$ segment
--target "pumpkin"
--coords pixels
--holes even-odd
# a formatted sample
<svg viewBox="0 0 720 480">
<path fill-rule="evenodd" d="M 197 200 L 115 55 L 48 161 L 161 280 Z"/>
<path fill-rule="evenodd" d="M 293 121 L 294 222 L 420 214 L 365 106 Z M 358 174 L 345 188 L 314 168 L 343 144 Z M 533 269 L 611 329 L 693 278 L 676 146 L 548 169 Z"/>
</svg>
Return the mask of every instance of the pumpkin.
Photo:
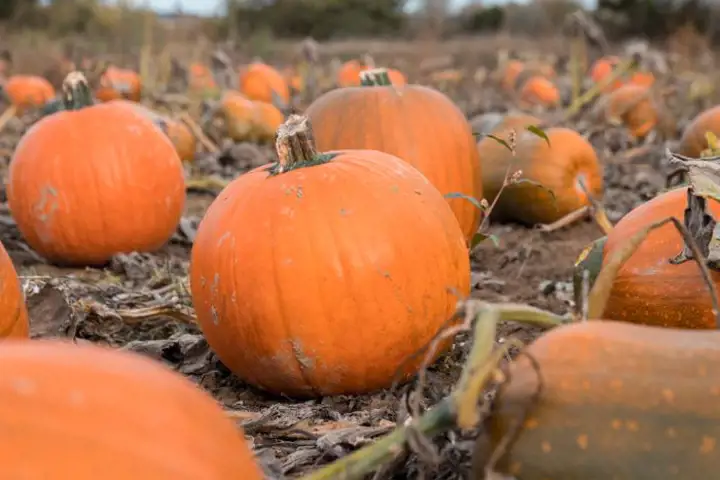
<svg viewBox="0 0 720 480">
<path fill-rule="evenodd" d="M 538 105 L 546 107 L 557 107 L 560 103 L 560 94 L 558 88 L 549 80 L 540 76 L 534 76 L 525 82 L 520 91 L 520 103 L 526 106 L 533 106 Z"/>
<path fill-rule="evenodd" d="M 240 76 L 239 83 L 241 92 L 249 99 L 274 104 L 279 107 L 283 107 L 289 104 L 290 98 L 290 93 L 288 85 L 281 73 L 274 68 L 263 63 L 254 62 L 244 69 Z"/>
<path fill-rule="evenodd" d="M 361 86 L 361 73 L 370 70 L 375 68 L 367 64 L 362 64 L 356 60 L 352 60 L 342 65 L 337 74 L 337 84 L 341 87 Z M 407 80 L 404 74 L 397 69 L 386 69 L 391 84 L 397 86 L 407 85 Z"/>
<path fill-rule="evenodd" d="M 379 150 L 401 158 L 420 170 L 443 195 L 458 193 L 480 200 L 483 196 L 480 163 L 471 130 L 464 115 L 453 102 L 436 90 L 419 85 L 391 86 L 384 68 L 368 72 L 368 85 L 331 90 L 314 101 L 306 111 L 313 125 L 318 146 L 322 150 L 353 149 L 370 149 Z M 468 241 L 472 239 L 480 223 L 481 211 L 468 200 L 461 198 L 449 198 L 449 202 Z"/>
<path fill-rule="evenodd" d="M 342 87 L 359 86 L 360 84 L 360 74 L 367 69 L 367 68 L 357 60 L 350 60 L 341 65 L 336 74 L 336 81 L 338 86 Z"/>
<path fill-rule="evenodd" d="M 189 89 L 192 91 L 199 91 L 212 90 L 217 88 L 212 71 L 205 65 L 198 63 L 192 63 L 188 71 L 189 81 Z"/>
<path fill-rule="evenodd" d="M 0 448 L 4 457 L 2 470 L 4 478 L 71 478 L 75 480 L 147 478 L 159 479 L 197 478 L 223 480 L 230 478 L 259 480 L 263 477 L 240 431 L 211 397 L 182 376 L 143 356 L 88 344 L 75 344 L 63 341 L 38 340 L 31 342 L 7 341 L 0 349 L 0 395 L 3 399 L 0 411 Z"/>
<path fill-rule="evenodd" d="M 197 145 L 197 139 L 189 128 L 184 122 L 176 120 L 161 114 L 139 103 L 123 100 L 114 100 L 113 103 L 125 105 L 136 110 L 148 118 L 165 133 L 172 142 L 181 160 L 187 162 L 193 161 L 196 153 Z"/>
<path fill-rule="evenodd" d="M 291 90 L 298 93 L 303 91 L 304 83 L 303 77 L 295 68 L 291 67 L 285 67 L 282 72 L 284 78 L 287 84 Z"/>
<path fill-rule="evenodd" d="M 197 233 L 191 255 L 190 280 L 193 303 L 205 337 L 224 364 L 246 382 L 274 393 L 298 397 L 363 393 L 389 387 L 396 377 L 402 381 L 417 372 L 423 357 L 412 355 L 430 340 L 454 312 L 458 298 L 469 294 L 469 260 L 463 235 L 446 201 L 424 176 L 407 163 L 387 153 L 371 150 L 347 150 L 317 153 L 311 141 L 312 135 L 306 118 L 292 115 L 278 131 L 278 163 L 257 168 L 235 179 L 209 207 Z M 413 247 L 408 249 L 408 238 L 413 238 Z"/>
<path fill-rule="evenodd" d="M 627 128 L 631 135 L 637 138 L 644 138 L 658 123 L 658 110 L 655 105 L 652 98 L 648 87 L 629 84 L 622 86 L 615 90 L 605 98 L 605 115 L 607 120 L 613 122 L 622 122 Z"/>
<path fill-rule="evenodd" d="M 500 387 L 477 443 L 473 461 L 474 478 L 486 479 L 484 470 L 493 451 L 501 447 L 503 453 L 493 470 L 519 480 L 566 479 L 703 479 L 720 468 L 716 439 L 720 438 L 720 410 L 717 405 L 720 394 L 720 332 L 700 332 L 658 328 L 608 321 L 591 321 L 559 327 L 543 335 L 526 350 L 537 366 L 522 355 L 509 367 L 508 382 Z M 506 447 L 499 446 L 514 432 L 517 422 L 522 422 L 517 437 Z"/>
<path fill-rule="evenodd" d="M 580 184 L 581 180 L 589 192 L 596 196 L 601 195 L 603 186 L 602 168 L 591 144 L 575 131 L 565 128 L 552 128 L 545 130 L 549 143 L 544 139 L 524 129 L 533 118 L 522 117 L 508 120 L 494 132 L 494 136 L 505 139 L 513 127 L 517 132 L 515 155 L 495 139 L 488 137 L 481 139 L 477 146 L 482 163 L 483 175 L 483 190 L 488 201 L 492 203 L 500 191 L 509 167 L 511 172 L 522 170 L 522 177 L 541 184 L 544 188 L 528 183 L 511 184 L 503 190 L 492 212 L 493 216 L 499 220 L 514 221 L 528 225 L 551 223 L 588 204 L 588 199 Z M 553 191 L 554 196 L 547 191 Z"/>
<path fill-rule="evenodd" d="M 684 241 L 673 225 L 668 224 L 652 231 L 635 252 L 620 269 L 616 278 L 603 316 L 609 319 L 664 327 L 710 329 L 716 329 L 715 319 L 712 312 L 710 295 L 695 262 L 689 261 L 675 266 L 668 261 L 682 251 Z M 630 236 L 653 223 L 672 216 L 682 221 L 687 203 L 687 186 L 663 193 L 634 209 L 619 221 L 609 235 L 602 251 L 603 264 L 617 251 Z M 707 204 L 713 216 L 720 218 L 720 204 L 708 198 Z M 716 288 L 720 287 L 720 272 L 710 271 Z M 588 268 L 592 276 L 597 273 L 599 264 L 592 269 Z"/>
<path fill-rule="evenodd" d="M 678 149 L 680 154 L 698 159 L 708 147 L 706 133 L 710 132 L 720 137 L 720 106 L 716 106 L 702 112 L 689 123 L 683 132 Z"/>
<path fill-rule="evenodd" d="M 7 196 L 12 216 L 28 244 L 46 258 L 64 264 L 101 265 L 117 253 L 157 250 L 172 236 L 183 211 L 185 196 L 184 173 L 180 160 L 171 142 L 152 121 L 136 110 L 112 102 L 93 106 L 90 92 L 82 74 L 74 71 L 65 81 L 65 109 L 43 118 L 24 134 L 14 152 L 9 168 Z"/>
<path fill-rule="evenodd" d="M 517 60 L 509 60 L 502 70 L 501 77 L 501 85 L 504 90 L 509 93 L 515 91 L 518 78 L 525 68 L 524 64 Z"/>
<path fill-rule="evenodd" d="M 607 77 L 610 75 L 620 62 L 620 58 L 616 56 L 606 56 L 595 61 L 590 70 L 590 77 L 594 83 L 600 83 Z M 617 79 L 603 89 L 603 92 L 610 92 L 623 85 L 622 79 Z"/>
<path fill-rule="evenodd" d="M 11 338 L 27 338 L 29 335 L 29 326 L 27 310 L 25 304 L 24 295 L 15 269 L 13 263 L 1 242 L 0 244 L 0 275 L 2 275 L 2 282 L 0 282 L 0 311 L 2 311 L 2 316 L 0 316 L 0 339 Z"/>
<path fill-rule="evenodd" d="M 31 75 L 12 75 L 5 83 L 2 87 L 5 95 L 10 103 L 21 113 L 28 109 L 41 107 L 55 98 L 56 93 L 54 88 L 45 78 Z"/>
<path fill-rule="evenodd" d="M 603 89 L 603 92 L 608 93 L 616 90 L 625 85 L 633 85 L 643 87 L 651 87 L 655 82 L 655 77 L 651 72 L 643 71 L 636 71 L 631 74 L 628 80 L 617 79 Z M 619 65 L 621 61 L 619 57 L 613 56 L 607 56 L 601 58 L 594 63 L 590 72 L 590 76 L 594 83 L 599 83 L 612 74 L 613 70 Z"/>
<path fill-rule="evenodd" d="M 257 141 L 266 141 L 274 138 L 275 132 L 284 120 L 284 115 L 277 107 L 269 103 L 257 101 L 252 101 L 237 92 L 226 91 L 221 98 L 219 107 L 223 117 L 228 135 L 233 141 L 240 142 L 252 140 Z"/>
<path fill-rule="evenodd" d="M 95 94 L 96 98 L 102 102 L 106 102 L 118 99 L 124 99 L 132 101 L 139 102 L 141 97 L 141 80 L 139 75 L 135 72 L 131 70 L 118 68 L 114 66 L 109 66 L 100 78 L 100 85 Z"/>
</svg>

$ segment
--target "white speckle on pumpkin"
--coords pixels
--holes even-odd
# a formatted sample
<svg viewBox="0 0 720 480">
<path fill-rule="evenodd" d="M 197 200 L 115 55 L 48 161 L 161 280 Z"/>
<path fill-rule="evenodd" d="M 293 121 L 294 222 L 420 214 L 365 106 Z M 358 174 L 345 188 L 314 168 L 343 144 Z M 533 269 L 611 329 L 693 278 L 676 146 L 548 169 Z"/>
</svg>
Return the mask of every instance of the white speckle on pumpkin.
<svg viewBox="0 0 720 480">
<path fill-rule="evenodd" d="M 69 395 L 69 399 L 70 403 L 76 406 L 80 406 L 84 404 L 86 399 L 85 395 L 83 392 L 79 391 L 72 391 Z"/>
<path fill-rule="evenodd" d="M 219 325 L 219 316 L 217 310 L 214 305 L 211 305 L 210 308 L 211 315 L 212 317 L 212 321 L 215 326 Z"/>
<path fill-rule="evenodd" d="M 37 392 L 37 387 L 35 382 L 29 379 L 25 378 L 17 378 L 12 382 L 12 386 L 15 391 L 20 395 L 29 396 Z"/>
</svg>

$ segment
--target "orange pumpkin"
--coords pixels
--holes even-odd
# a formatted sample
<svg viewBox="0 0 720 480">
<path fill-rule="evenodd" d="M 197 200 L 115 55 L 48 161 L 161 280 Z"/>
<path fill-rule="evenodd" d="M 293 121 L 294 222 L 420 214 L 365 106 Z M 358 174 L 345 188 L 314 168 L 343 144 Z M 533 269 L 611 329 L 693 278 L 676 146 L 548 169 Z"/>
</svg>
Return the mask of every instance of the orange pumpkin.
<svg viewBox="0 0 720 480">
<path fill-rule="evenodd" d="M 336 77 L 337 75 L 336 81 L 338 86 L 342 87 L 359 86 L 360 84 L 360 74 L 367 69 L 367 68 L 357 60 L 350 60 L 341 65 L 337 72 Z"/>
<path fill-rule="evenodd" d="M 2 282 L 0 282 L 0 311 L 2 311 L 2 316 L 0 316 L 0 339 L 7 338 L 27 338 L 29 335 L 29 326 L 27 310 L 25 304 L 24 295 L 14 266 L 2 243 L 0 243 L 0 275 L 2 275 Z"/>
<path fill-rule="evenodd" d="M 141 80 L 138 74 L 131 70 L 118 68 L 110 65 L 106 70 L 101 77 L 99 87 L 95 93 L 96 98 L 102 102 L 106 102 L 118 99 L 124 99 L 132 101 L 139 102 L 141 97 Z"/>
<path fill-rule="evenodd" d="M 520 103 L 526 106 L 533 106 L 538 105 L 546 107 L 557 107 L 560 103 L 560 93 L 556 86 L 549 80 L 540 76 L 534 76 L 524 83 L 520 91 Z"/>
<path fill-rule="evenodd" d="M 720 417 L 717 405 L 720 394 L 720 333 L 663 329 L 608 321 L 589 321 L 558 327 L 538 338 L 513 364 L 494 398 L 492 409 L 484 418 L 473 459 L 473 474 L 467 478 L 477 480 L 486 479 L 488 462 L 499 453 L 492 469 L 497 478 L 512 478 L 520 480 L 618 479 L 704 479 L 711 472 L 720 470 L 720 458 L 717 454 L 716 440 L 720 435 Z"/>
<path fill-rule="evenodd" d="M 40 107 L 54 99 L 56 94 L 55 90 L 48 80 L 42 77 L 30 75 L 13 75 L 7 80 L 3 86 L 4 93 L 12 105 L 15 106 L 20 113 L 28 109 Z"/>
<path fill-rule="evenodd" d="M 48 259 L 66 264 L 102 265 L 116 253 L 157 250 L 172 236 L 183 211 L 185 197 L 184 174 L 180 160 L 170 140 L 147 118 L 136 110 L 113 103 L 93 105 L 90 92 L 82 75 L 74 71 L 65 81 L 65 110 L 43 118 L 27 131 L 18 144 L 9 167 L 8 200 L 12 215 L 29 245 Z"/>
<path fill-rule="evenodd" d="M 644 87 L 649 87 L 653 86 L 655 79 L 654 75 L 650 72 L 642 71 L 637 71 L 632 73 L 627 81 L 620 79 L 616 80 L 604 88 L 603 92 L 608 93 L 616 90 L 625 85 L 632 85 Z M 594 63 L 591 69 L 590 76 L 594 83 L 598 83 L 602 81 L 607 77 L 612 74 L 613 70 L 619 65 L 621 61 L 619 57 L 613 56 L 607 56 L 601 58 Z"/>
<path fill-rule="evenodd" d="M 226 90 L 221 98 L 219 107 L 223 115 L 228 136 L 236 142 L 251 141 L 266 141 L 274 138 L 275 132 L 285 118 L 281 111 L 272 104 L 258 101 L 254 102 L 236 92 Z"/>
<path fill-rule="evenodd" d="M 338 86 L 342 87 L 361 86 L 361 76 L 362 72 L 375 68 L 364 64 L 362 64 L 356 60 L 352 60 L 342 65 L 337 74 L 337 82 Z M 400 86 L 407 84 L 407 80 L 404 74 L 398 70 L 394 69 L 386 69 L 390 80 L 391 85 Z"/>
<path fill-rule="evenodd" d="M 38 340 L 31 342 L 7 341 L 0 349 L 0 396 L 3 400 L 0 410 L 0 449 L 4 457 L 2 469 L 4 478 L 71 478 L 75 480 L 105 479 L 110 480 L 141 478 L 163 480 L 190 478 L 213 480 L 238 479 L 259 480 L 263 477 L 240 431 L 211 397 L 192 383 L 159 363 L 139 355 L 87 344 L 75 344 L 63 341 Z"/>
<path fill-rule="evenodd" d="M 502 144 L 490 137 L 483 138 L 477 146 L 482 163 L 483 175 L 483 190 L 488 201 L 492 203 L 500 192 L 506 173 L 522 170 L 522 177 L 541 184 L 545 189 L 529 183 L 520 183 L 506 187 L 501 193 L 492 213 L 498 219 L 515 221 L 528 225 L 551 223 L 587 204 L 588 200 L 580 182 L 595 196 L 601 195 L 603 186 L 602 169 L 592 145 L 575 131 L 565 128 L 552 128 L 545 130 L 550 143 L 523 128 L 531 124 L 532 117 L 521 116 L 515 119 L 507 120 L 492 134 L 506 140 L 511 128 L 517 129 L 515 156 Z M 548 191 L 553 191 L 554 197 Z"/>
<path fill-rule="evenodd" d="M 649 88 L 643 86 L 628 84 L 620 87 L 612 92 L 605 100 L 605 116 L 608 121 L 621 122 L 625 125 L 630 133 L 637 138 L 643 138 L 653 130 L 658 122 L 658 111 L 651 96 Z"/>
<path fill-rule="evenodd" d="M 279 101 L 282 104 L 276 106 L 281 107 L 287 105 L 290 101 L 290 94 L 288 85 L 280 72 L 274 68 L 263 63 L 254 62 L 244 69 L 240 76 L 239 82 L 240 90 L 245 96 L 251 100 L 261 101 L 274 104 Z"/>
<path fill-rule="evenodd" d="M 707 143 L 706 133 L 710 132 L 720 137 L 720 106 L 716 106 L 702 112 L 689 123 L 685 129 L 682 135 L 679 147 L 679 152 L 683 155 L 695 158 L 699 158 L 703 152 L 709 147 Z"/>
<path fill-rule="evenodd" d="M 302 92 L 304 87 L 303 83 L 303 79 L 301 75 L 297 72 L 295 68 L 291 67 L 286 67 L 283 71 L 283 76 L 286 82 L 291 89 L 296 92 Z"/>
<path fill-rule="evenodd" d="M 205 65 L 198 63 L 191 63 L 188 73 L 189 79 L 189 89 L 194 91 L 215 89 L 217 86 L 211 70 Z"/>
<path fill-rule="evenodd" d="M 411 356 L 433 337 L 455 310 L 458 297 L 469 294 L 469 260 L 463 235 L 448 205 L 436 189 L 413 167 L 390 154 L 372 150 L 350 150 L 316 153 L 306 118 L 292 115 L 278 132 L 279 163 L 260 167 L 235 179 L 212 203 L 198 229 L 191 260 L 191 292 L 200 325 L 207 340 L 224 364 L 245 381 L 274 393 L 300 397 L 370 392 L 390 386 L 397 372 L 401 381 L 414 374 L 422 362 L 422 356 Z M 407 238 L 413 238 L 413 247 L 408 249 Z"/>
<path fill-rule="evenodd" d="M 306 111 L 313 125 L 318 146 L 321 150 L 352 149 L 375 149 L 397 156 L 420 170 L 442 194 L 459 193 L 481 200 L 483 195 L 480 163 L 471 130 L 464 115 L 445 95 L 431 88 L 415 85 L 391 86 L 385 70 L 379 68 L 366 77 L 370 85 L 331 90 L 314 101 Z M 449 202 L 469 242 L 476 232 L 481 218 L 481 211 L 465 198 L 449 198 Z"/>
<path fill-rule="evenodd" d="M 515 91 L 518 78 L 523 71 L 525 67 L 521 61 L 515 60 L 509 60 L 502 70 L 501 85 L 504 90 L 509 93 Z"/>
<path fill-rule="evenodd" d="M 603 316 L 608 319 L 666 327 L 716 329 L 715 317 L 711 310 L 711 300 L 696 263 L 692 260 L 675 266 L 668 261 L 682 251 L 684 241 L 673 225 L 668 224 L 651 232 L 646 239 L 622 267 L 615 280 L 607 306 Z M 687 186 L 663 193 L 634 209 L 619 221 L 608 237 L 603 253 L 604 264 L 622 245 L 624 241 L 637 232 L 653 223 L 673 215 L 682 222 L 687 204 Z M 720 203 L 708 199 L 709 210 L 715 218 L 720 218 Z M 716 288 L 720 288 L 720 272 L 710 271 Z"/>
<path fill-rule="evenodd" d="M 608 76 L 610 75 L 620 62 L 620 58 L 616 56 L 605 56 L 596 61 L 591 68 L 590 77 L 594 83 L 598 83 L 604 80 Z M 617 79 L 602 90 L 605 92 L 610 92 L 620 87 L 623 83 L 621 79 Z"/>
</svg>

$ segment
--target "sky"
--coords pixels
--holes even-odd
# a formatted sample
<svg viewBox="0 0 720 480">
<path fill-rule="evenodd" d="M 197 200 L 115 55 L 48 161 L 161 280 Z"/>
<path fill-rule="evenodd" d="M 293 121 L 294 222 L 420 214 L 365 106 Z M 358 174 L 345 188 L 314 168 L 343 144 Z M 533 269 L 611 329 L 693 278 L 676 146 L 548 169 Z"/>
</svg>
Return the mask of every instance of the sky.
<svg viewBox="0 0 720 480">
<path fill-rule="evenodd" d="M 193 14 L 204 15 L 213 15 L 222 11 L 222 6 L 225 0 L 135 0 L 136 3 L 142 4 L 149 3 L 152 8 L 160 12 L 174 12 L 178 6 L 181 6 L 184 12 Z M 483 4 L 488 5 L 505 3 L 505 0 L 483 0 Z M 460 7 L 469 2 L 469 0 L 451 0 L 455 7 Z M 596 4 L 596 0 L 581 0 L 581 2 L 591 8 Z M 408 0 L 409 6 L 412 9 L 412 5 L 420 3 L 420 0 Z M 529 0 L 514 0 L 520 3 L 524 3 Z"/>
</svg>

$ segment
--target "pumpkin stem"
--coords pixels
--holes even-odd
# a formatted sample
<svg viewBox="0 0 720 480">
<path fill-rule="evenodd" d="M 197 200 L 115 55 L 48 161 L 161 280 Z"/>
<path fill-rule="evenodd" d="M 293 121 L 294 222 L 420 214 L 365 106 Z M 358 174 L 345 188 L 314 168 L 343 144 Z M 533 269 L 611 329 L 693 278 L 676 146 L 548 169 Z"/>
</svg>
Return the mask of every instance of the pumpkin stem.
<svg viewBox="0 0 720 480">
<path fill-rule="evenodd" d="M 366 70 L 360 73 L 361 86 L 391 86 L 392 84 L 387 69 L 383 68 L 376 68 L 372 69 Z"/>
<path fill-rule="evenodd" d="M 280 126 L 277 132 L 275 146 L 278 157 L 278 166 L 274 173 L 281 173 L 302 166 L 308 166 L 326 162 L 316 150 L 315 143 L 309 120 L 306 116 L 293 114 Z"/>
<path fill-rule="evenodd" d="M 63 102 L 65 110 L 77 110 L 94 104 L 93 98 L 86 78 L 80 71 L 73 71 L 68 74 L 64 81 L 62 86 L 63 92 Z"/>
</svg>

